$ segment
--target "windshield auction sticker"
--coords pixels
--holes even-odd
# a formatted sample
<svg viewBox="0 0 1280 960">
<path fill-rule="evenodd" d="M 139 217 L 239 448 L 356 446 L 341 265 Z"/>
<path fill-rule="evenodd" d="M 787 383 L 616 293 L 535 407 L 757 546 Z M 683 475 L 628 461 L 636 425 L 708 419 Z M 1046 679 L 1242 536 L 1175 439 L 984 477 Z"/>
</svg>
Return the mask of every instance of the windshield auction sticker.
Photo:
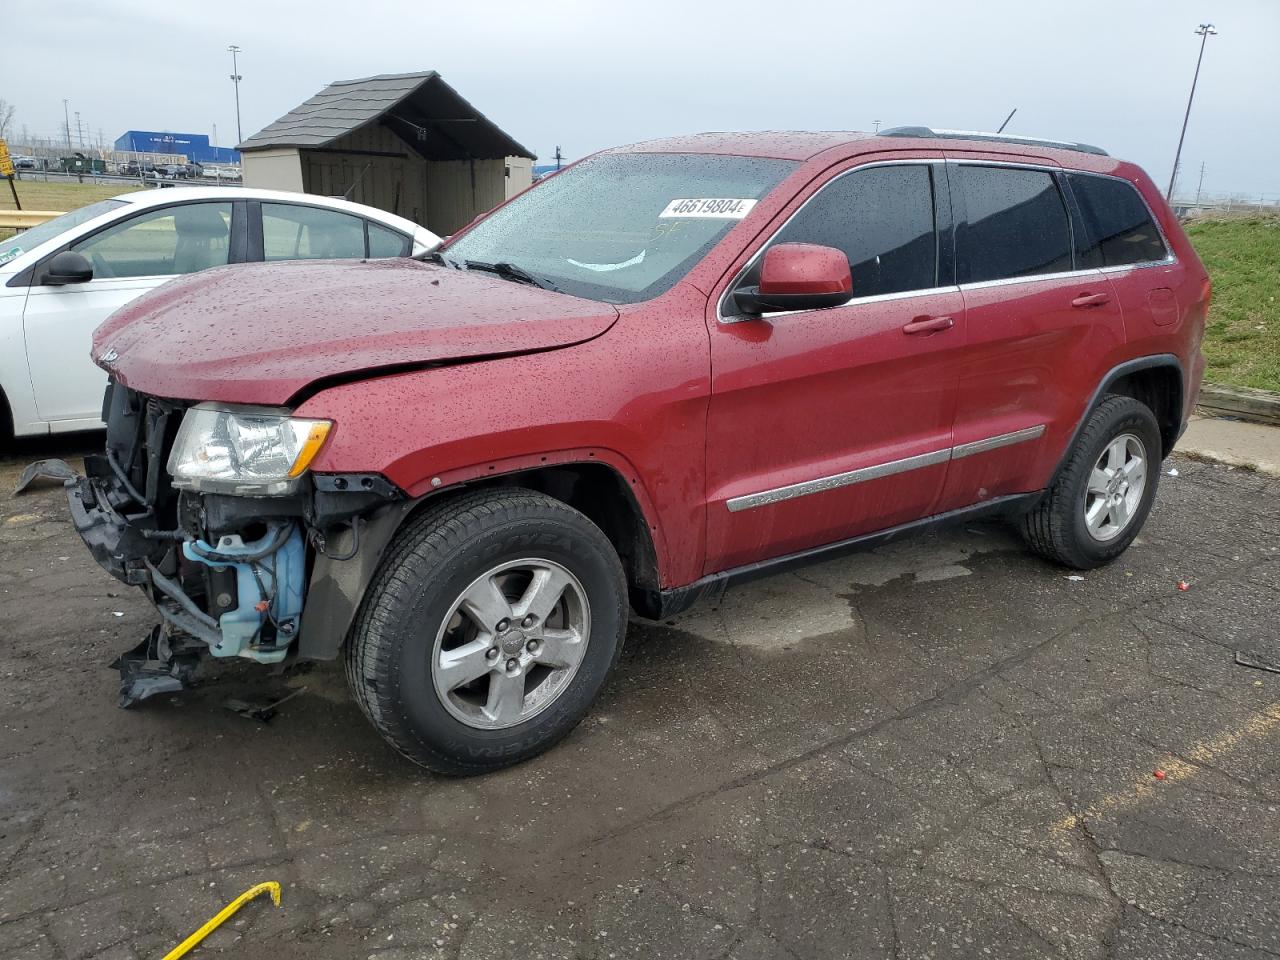
<svg viewBox="0 0 1280 960">
<path fill-rule="evenodd" d="M 752 199 L 713 198 L 701 198 L 697 199 L 675 199 L 659 214 L 659 218 L 688 218 L 743 219 L 758 201 Z"/>
<path fill-rule="evenodd" d="M 23 251 L 21 247 L 15 246 L 8 250 L 0 253 L 0 267 L 21 255 Z"/>
</svg>

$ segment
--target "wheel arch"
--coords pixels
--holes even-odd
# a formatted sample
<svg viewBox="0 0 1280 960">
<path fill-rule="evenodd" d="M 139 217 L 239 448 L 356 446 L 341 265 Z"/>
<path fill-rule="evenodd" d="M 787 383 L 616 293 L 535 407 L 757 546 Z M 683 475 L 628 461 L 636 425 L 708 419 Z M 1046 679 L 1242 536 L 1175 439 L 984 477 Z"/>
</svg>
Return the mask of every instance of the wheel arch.
<svg viewBox="0 0 1280 960">
<path fill-rule="evenodd" d="M 310 659 L 332 659 L 338 655 L 387 549 L 400 529 L 423 511 L 436 508 L 461 495 L 481 489 L 519 488 L 533 490 L 572 506 L 600 527 L 617 551 L 626 575 L 631 606 L 642 616 L 657 617 L 661 602 L 660 544 L 656 522 L 642 506 L 635 478 L 626 477 L 615 465 L 591 458 L 554 463 L 497 473 L 392 504 L 368 518 L 361 527 L 361 554 L 349 561 L 336 561 L 317 553 L 310 577 L 299 640 L 298 655 Z"/>
<path fill-rule="evenodd" d="M 1185 404 L 1185 375 L 1179 359 L 1174 354 L 1160 354 L 1141 357 L 1122 362 L 1113 367 L 1101 378 L 1084 408 L 1045 488 L 1051 487 L 1061 473 L 1090 416 L 1102 400 L 1111 395 L 1129 396 L 1148 404 L 1155 414 L 1160 428 L 1162 443 L 1162 458 L 1169 455 L 1182 430 Z"/>
</svg>

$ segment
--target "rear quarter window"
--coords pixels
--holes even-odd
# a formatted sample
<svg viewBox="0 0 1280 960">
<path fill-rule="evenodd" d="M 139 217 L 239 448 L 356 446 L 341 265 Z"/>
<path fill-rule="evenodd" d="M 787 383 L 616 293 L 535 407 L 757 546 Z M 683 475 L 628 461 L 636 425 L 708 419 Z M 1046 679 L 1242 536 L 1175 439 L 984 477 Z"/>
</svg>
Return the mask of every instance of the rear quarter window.
<svg viewBox="0 0 1280 960">
<path fill-rule="evenodd" d="M 1126 265 L 1165 260 L 1168 255 L 1167 248 L 1146 204 L 1132 183 L 1115 178 L 1075 173 L 1066 176 L 1082 216 L 1085 236 L 1081 257 L 1081 266 L 1092 267 Z"/>
<path fill-rule="evenodd" d="M 390 258 L 408 256 L 410 249 L 410 242 L 409 238 L 397 232 L 368 220 L 368 257 L 373 258 Z"/>
<path fill-rule="evenodd" d="M 955 171 L 966 214 L 957 231 L 957 264 L 960 283 L 971 283 L 1072 271 L 1073 267 L 1072 235 L 1066 208 L 1054 177 L 1046 171 L 961 164 Z"/>
</svg>

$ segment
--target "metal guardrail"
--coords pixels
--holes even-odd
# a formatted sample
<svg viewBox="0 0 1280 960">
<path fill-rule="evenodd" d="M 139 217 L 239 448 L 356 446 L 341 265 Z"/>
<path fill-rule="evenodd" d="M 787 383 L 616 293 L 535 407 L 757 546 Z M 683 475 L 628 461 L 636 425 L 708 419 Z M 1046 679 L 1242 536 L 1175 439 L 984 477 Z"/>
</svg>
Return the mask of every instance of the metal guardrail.
<svg viewBox="0 0 1280 960">
<path fill-rule="evenodd" d="M 197 186 L 219 185 L 224 186 L 239 186 L 243 184 L 242 178 L 234 178 L 227 176 L 171 179 L 109 173 L 44 171 L 35 171 L 27 169 L 19 169 L 17 178 L 19 183 L 23 181 L 33 181 L 63 183 L 74 183 L 115 184 L 154 187 L 160 185 L 169 186 L 183 184 Z"/>
<path fill-rule="evenodd" d="M 14 229 L 21 230 L 33 227 L 63 215 L 63 211 L 9 210 L 0 210 L 0 229 Z"/>
</svg>

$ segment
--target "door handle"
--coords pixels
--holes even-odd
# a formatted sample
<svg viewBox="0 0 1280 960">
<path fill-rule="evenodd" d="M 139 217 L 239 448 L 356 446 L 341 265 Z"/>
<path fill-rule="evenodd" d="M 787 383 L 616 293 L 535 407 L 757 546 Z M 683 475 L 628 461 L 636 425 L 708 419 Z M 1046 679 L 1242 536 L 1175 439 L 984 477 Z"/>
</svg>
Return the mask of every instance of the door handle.
<svg viewBox="0 0 1280 960">
<path fill-rule="evenodd" d="M 954 324 L 953 318 L 949 316 L 934 317 L 922 316 L 914 319 L 902 327 L 903 334 L 912 335 L 938 332 L 951 328 Z"/>
<path fill-rule="evenodd" d="M 1072 306 L 1078 308 L 1086 308 L 1104 305 L 1110 301 L 1110 295 L 1106 293 L 1099 293 L 1095 294 L 1085 293 L 1078 296 L 1072 300 Z"/>
</svg>

